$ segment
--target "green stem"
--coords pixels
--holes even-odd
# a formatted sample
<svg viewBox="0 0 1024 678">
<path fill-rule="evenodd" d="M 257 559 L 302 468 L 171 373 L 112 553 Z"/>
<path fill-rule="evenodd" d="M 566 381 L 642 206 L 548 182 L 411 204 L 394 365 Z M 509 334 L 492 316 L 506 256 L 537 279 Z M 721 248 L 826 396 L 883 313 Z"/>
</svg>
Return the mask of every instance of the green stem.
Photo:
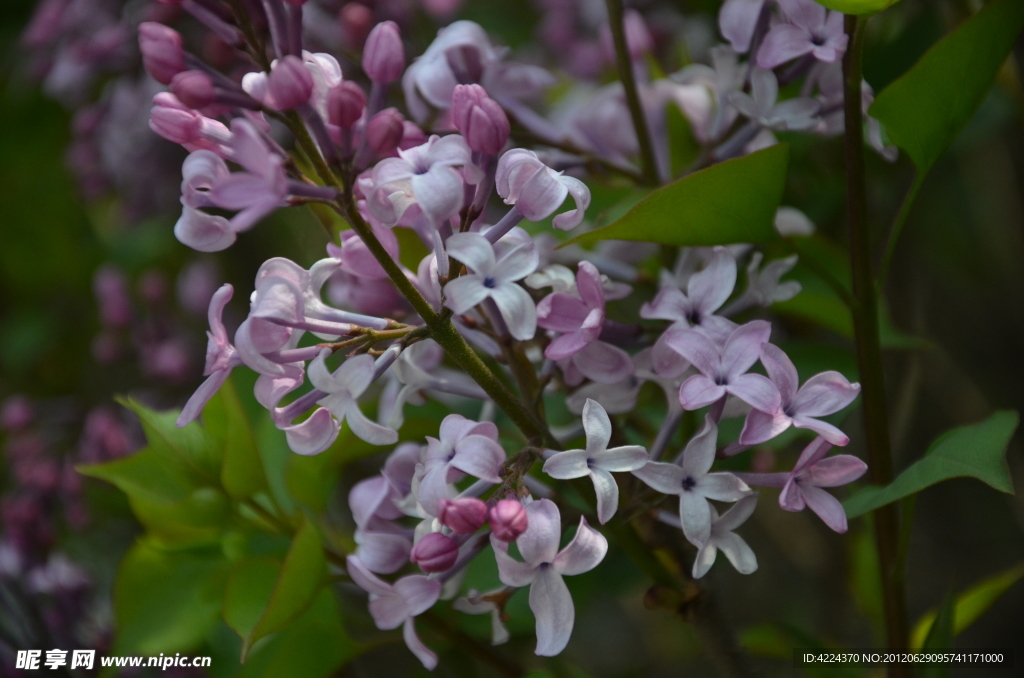
<svg viewBox="0 0 1024 678">
<path fill-rule="evenodd" d="M 624 89 L 627 102 L 638 141 L 643 178 L 646 184 L 655 186 L 659 183 L 656 161 L 649 129 L 640 98 L 626 39 L 624 23 L 624 13 L 622 0 L 606 0 L 610 26 L 615 47 L 618 73 Z"/>
<path fill-rule="evenodd" d="M 844 59 L 845 103 L 845 139 L 847 203 L 854 305 L 852 309 L 858 363 L 861 380 L 869 474 L 872 483 L 883 486 L 892 481 L 892 466 L 885 387 L 879 333 L 876 290 L 872 276 L 870 260 L 871 246 L 866 214 L 867 204 L 861 95 L 864 24 L 858 16 L 847 16 L 844 22 L 850 43 Z M 900 536 L 897 504 L 890 504 L 875 511 L 876 539 L 879 557 L 888 647 L 893 650 L 906 649 L 908 641 L 903 573 L 899 565 L 899 548 Z M 889 676 L 907 676 L 907 665 L 891 664 Z"/>
<path fill-rule="evenodd" d="M 925 177 L 916 174 L 913 183 L 905 196 L 899 211 L 890 230 L 888 240 L 883 258 L 877 278 L 877 286 L 879 291 L 883 290 L 884 286 L 897 243 L 908 217 L 912 206 Z"/>
</svg>

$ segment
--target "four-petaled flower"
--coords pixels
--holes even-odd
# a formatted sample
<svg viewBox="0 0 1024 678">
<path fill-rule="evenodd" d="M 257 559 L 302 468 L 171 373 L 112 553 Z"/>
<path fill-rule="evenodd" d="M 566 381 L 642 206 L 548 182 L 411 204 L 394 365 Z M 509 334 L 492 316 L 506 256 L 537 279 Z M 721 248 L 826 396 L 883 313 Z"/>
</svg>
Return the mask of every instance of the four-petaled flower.
<svg viewBox="0 0 1024 678">
<path fill-rule="evenodd" d="M 401 578 L 392 585 L 380 579 L 367 569 L 357 557 L 349 556 L 346 561 L 348 572 L 354 583 L 370 594 L 369 611 L 377 627 L 382 630 L 389 630 L 402 626 L 405 643 L 427 669 L 432 670 L 437 666 L 437 655 L 424 645 L 416 633 L 414 623 L 415 617 L 427 611 L 439 598 L 442 586 L 441 581 L 422 575 L 410 575 Z"/>
<path fill-rule="evenodd" d="M 578 575 L 591 570 L 601 562 L 607 552 L 608 544 L 604 536 L 589 526 L 583 517 L 572 541 L 560 552 L 561 522 L 557 506 L 547 498 L 527 504 L 526 509 L 529 519 L 529 527 L 515 542 L 525 562 L 517 561 L 508 554 L 506 544 L 492 537 L 491 541 L 497 561 L 500 581 L 508 586 L 521 587 L 530 586 L 529 605 L 535 616 L 537 641 L 536 654 L 543 656 L 554 656 L 561 652 L 568 642 L 574 624 L 575 612 L 571 595 L 562 576 Z"/>
<path fill-rule="evenodd" d="M 374 361 L 371 356 L 364 354 L 347 359 L 333 374 L 328 370 L 325 361 L 332 351 L 325 347 L 309 365 L 308 374 L 313 387 L 327 394 L 317 402 L 339 420 L 345 420 L 354 434 L 362 440 L 375 445 L 385 445 L 397 442 L 398 436 L 397 432 L 373 422 L 365 416 L 359 408 L 358 399 L 365 391 L 373 380 L 374 368 Z"/>
<path fill-rule="evenodd" d="M 825 456 L 833 446 L 822 437 L 817 437 L 805 448 L 792 471 L 788 473 L 738 473 L 747 483 L 757 486 L 780 488 L 779 503 L 784 510 L 798 512 L 808 506 L 833 530 L 840 533 L 847 532 L 847 518 L 842 504 L 833 496 L 821 488 L 842 486 L 858 479 L 867 471 L 867 465 L 860 459 L 851 455 Z"/>
<path fill-rule="evenodd" d="M 699 549 L 693 565 L 692 576 L 696 579 L 702 577 L 709 571 L 715 560 L 718 550 L 722 551 L 736 570 L 742 574 L 750 574 L 757 570 L 757 560 L 755 554 L 746 542 L 733 531 L 747 520 L 753 512 L 757 501 L 757 494 L 753 493 L 742 498 L 720 516 L 715 507 L 711 505 L 711 527 L 709 539 Z"/>
<path fill-rule="evenodd" d="M 796 369 L 789 357 L 779 348 L 766 342 L 760 349 L 761 361 L 781 395 L 780 409 L 773 413 L 754 409 L 748 414 L 739 442 L 744 445 L 754 445 L 770 440 L 791 426 L 810 429 L 834 445 L 844 446 L 850 442 L 848 436 L 836 427 L 817 418 L 836 413 L 850 404 L 860 392 L 860 385 L 856 383 L 851 384 L 843 375 L 834 371 L 827 371 L 813 376 L 798 388 L 799 380 Z"/>
<path fill-rule="evenodd" d="M 545 348 L 545 357 L 555 361 L 572 360 L 575 367 L 587 378 L 605 384 L 617 384 L 632 374 L 634 370 L 632 359 L 625 351 L 599 339 L 605 320 L 605 295 L 600 274 L 596 267 L 588 261 L 581 261 L 577 272 L 575 288 L 578 296 L 567 292 L 554 292 L 537 303 L 537 324 L 542 328 L 562 333 Z"/>
<path fill-rule="evenodd" d="M 703 428 L 687 445 L 682 455 L 681 464 L 674 463 L 650 462 L 632 473 L 656 491 L 666 494 L 679 496 L 679 510 L 682 529 L 687 539 L 698 547 L 706 543 L 711 533 L 712 514 L 709 500 L 735 502 L 750 492 L 749 487 L 733 473 L 725 472 L 708 473 L 715 459 L 718 429 L 714 420 L 708 414 Z"/>
<path fill-rule="evenodd" d="M 459 233 L 448 238 L 446 245 L 448 254 L 466 265 L 472 273 L 456 278 L 444 286 L 445 305 L 462 315 L 488 298 L 493 300 L 506 324 L 512 337 L 522 341 L 532 339 L 536 329 L 536 307 L 528 292 L 515 282 L 534 272 L 538 264 L 538 255 L 533 242 L 525 242 L 515 246 L 496 259 L 494 248 L 485 237 L 476 233 Z"/>
<path fill-rule="evenodd" d="M 831 63 L 838 62 L 847 48 L 848 38 L 843 27 L 843 13 L 839 11 L 827 11 L 825 7 L 813 0 L 777 0 L 788 21 L 775 23 L 765 37 L 757 55 L 757 65 L 763 69 L 772 69 L 790 60 L 809 54 L 820 62 Z"/>
<path fill-rule="evenodd" d="M 611 422 L 604 408 L 596 401 L 588 399 L 583 409 L 583 424 L 586 435 L 586 449 L 571 450 L 559 452 L 548 458 L 543 467 L 544 472 L 555 479 L 569 479 L 585 477 L 589 475 L 594 484 L 597 501 L 597 514 L 601 524 L 607 523 L 614 515 L 617 510 L 619 491 L 611 472 L 637 471 L 648 462 L 647 451 L 642 446 L 631 445 L 607 449 L 612 431 Z"/>
<path fill-rule="evenodd" d="M 689 378 L 680 386 L 679 401 L 685 410 L 694 410 L 712 404 L 730 393 L 755 408 L 767 412 L 775 412 L 779 409 L 781 397 L 774 383 L 764 376 L 747 372 L 759 358 L 761 346 L 767 342 L 771 332 L 771 324 L 765 321 L 755 320 L 737 328 L 729 336 L 721 348 L 701 333 L 693 330 L 681 330 L 667 340 L 670 347 L 681 355 L 702 373 Z"/>
<path fill-rule="evenodd" d="M 778 80 L 771 70 L 754 69 L 750 75 L 751 87 L 751 95 L 744 92 L 734 92 L 729 95 L 729 101 L 741 114 L 765 128 L 774 131 L 788 131 L 809 129 L 817 124 L 817 115 L 821 107 L 820 102 L 810 97 L 798 97 L 778 102 Z"/>
<path fill-rule="evenodd" d="M 428 445 L 423 458 L 424 474 L 419 486 L 419 503 L 429 515 L 437 516 L 439 501 L 450 498 L 447 492 L 448 484 L 457 480 L 464 473 L 492 483 L 501 482 L 500 470 L 506 454 L 498 442 L 498 428 L 491 422 L 475 422 L 457 414 L 450 414 L 442 421 L 439 430 L 439 438 L 427 437 Z"/>
</svg>

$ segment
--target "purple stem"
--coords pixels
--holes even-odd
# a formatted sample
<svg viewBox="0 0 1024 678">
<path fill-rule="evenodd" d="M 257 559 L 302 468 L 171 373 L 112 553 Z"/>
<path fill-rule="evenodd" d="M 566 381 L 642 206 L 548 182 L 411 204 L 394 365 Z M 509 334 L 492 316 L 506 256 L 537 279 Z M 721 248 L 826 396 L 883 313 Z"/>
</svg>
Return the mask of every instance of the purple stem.
<svg viewBox="0 0 1024 678">
<path fill-rule="evenodd" d="M 280 58 L 288 54 L 288 39 L 287 20 L 282 3 L 278 0 L 263 0 L 263 4 L 267 17 L 273 45 L 277 57 Z"/>
<path fill-rule="evenodd" d="M 181 4 L 182 8 L 203 24 L 229 45 L 240 47 L 243 43 L 242 33 L 205 7 L 201 6 L 194 0 L 184 0 Z"/>
<path fill-rule="evenodd" d="M 490 229 L 486 232 L 485 236 L 488 241 L 493 244 L 507 233 L 523 219 L 523 216 L 514 204 L 513 207 Z"/>
</svg>

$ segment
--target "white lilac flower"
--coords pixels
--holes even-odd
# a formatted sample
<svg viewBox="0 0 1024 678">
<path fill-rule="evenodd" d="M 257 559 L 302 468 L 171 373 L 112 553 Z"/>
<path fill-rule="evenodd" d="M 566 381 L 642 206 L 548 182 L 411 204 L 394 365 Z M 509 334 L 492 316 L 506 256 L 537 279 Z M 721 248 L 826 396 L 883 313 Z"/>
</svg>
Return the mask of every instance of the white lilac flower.
<svg viewBox="0 0 1024 678">
<path fill-rule="evenodd" d="M 571 595 L 563 580 L 564 576 L 578 575 L 593 569 L 602 561 L 607 552 L 608 544 L 604 536 L 589 526 L 582 516 L 575 538 L 560 551 L 561 523 L 558 507 L 548 499 L 540 499 L 525 506 L 529 522 L 528 528 L 515 542 L 525 562 L 518 561 L 507 553 L 507 544 L 496 539 L 491 540 L 498 566 L 499 577 L 506 586 L 521 587 L 530 586 L 529 603 L 536 619 L 537 646 L 535 652 L 542 656 L 555 656 L 564 649 L 571 635 L 575 617 L 575 611 Z"/>
<path fill-rule="evenodd" d="M 586 434 L 586 448 L 559 452 L 548 458 L 543 467 L 544 472 L 556 479 L 571 479 L 589 476 L 594 484 L 597 501 L 597 514 L 601 524 L 607 523 L 614 515 L 618 505 L 619 491 L 615 480 L 611 473 L 635 471 L 643 466 L 648 460 L 647 452 L 642 446 L 630 445 L 608 449 L 612 431 L 611 422 L 604 408 L 598 402 L 588 399 L 584 407 L 582 416 L 584 430 Z"/>
</svg>

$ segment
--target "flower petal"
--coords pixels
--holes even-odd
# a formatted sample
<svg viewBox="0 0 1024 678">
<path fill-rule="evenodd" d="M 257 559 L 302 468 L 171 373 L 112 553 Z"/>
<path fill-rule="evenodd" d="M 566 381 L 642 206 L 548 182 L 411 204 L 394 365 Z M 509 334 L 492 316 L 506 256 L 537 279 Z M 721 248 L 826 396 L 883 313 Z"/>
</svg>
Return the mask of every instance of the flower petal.
<svg viewBox="0 0 1024 678">
<path fill-rule="evenodd" d="M 511 282 L 521 280 L 534 272 L 539 264 L 539 257 L 535 243 L 530 239 L 506 252 L 497 262 L 491 272 L 498 282 Z"/>
<path fill-rule="evenodd" d="M 430 608 L 436 603 L 441 592 L 442 584 L 439 580 L 429 578 L 423 575 L 409 575 L 398 580 L 394 585 L 394 590 L 405 600 L 410 616 L 418 616 Z"/>
<path fill-rule="evenodd" d="M 815 46 L 807 32 L 791 24 L 782 23 L 774 25 L 766 36 L 757 54 L 757 65 L 762 69 L 771 69 L 814 50 Z"/>
<path fill-rule="evenodd" d="M 676 495 L 682 492 L 682 482 L 684 475 L 682 468 L 675 464 L 660 462 L 649 461 L 642 467 L 633 471 L 633 475 L 653 489 L 664 494 Z"/>
<path fill-rule="evenodd" d="M 707 474 L 698 480 L 694 489 L 709 499 L 718 501 L 735 502 L 743 498 L 750 490 L 746 483 L 730 472 L 717 472 Z"/>
<path fill-rule="evenodd" d="M 580 523 L 573 539 L 556 557 L 553 563 L 555 571 L 561 575 L 570 576 L 581 574 L 595 568 L 604 558 L 608 550 L 608 543 L 606 538 L 600 533 L 589 526 L 585 518 L 581 517 Z"/>
<path fill-rule="evenodd" d="M 828 371 L 816 375 L 807 380 L 793 399 L 792 404 L 794 413 L 811 417 L 817 417 L 829 415 L 839 411 L 846 407 L 856 398 L 860 391 L 859 383 L 851 383 L 840 373 L 833 371 Z"/>
<path fill-rule="evenodd" d="M 500 470 L 506 456 L 502 447 L 495 441 L 483 435 L 469 435 L 458 442 L 455 448 L 455 455 L 450 462 L 452 466 L 466 473 L 482 480 L 495 483 L 501 482 Z"/>
<path fill-rule="evenodd" d="M 536 332 L 536 309 L 533 301 L 528 292 L 517 284 L 513 283 L 505 283 L 491 290 L 491 296 L 498 308 L 513 338 L 523 341 L 531 340 Z"/>
<path fill-rule="evenodd" d="M 692 568 L 692 575 L 694 579 L 698 579 L 704 576 L 711 568 L 715 561 L 717 554 L 716 540 L 709 539 L 704 545 L 700 546 Z"/>
<path fill-rule="evenodd" d="M 365 566 L 369 571 L 385 574 L 392 574 L 402 568 L 407 561 L 412 547 L 411 541 L 403 535 L 380 532 L 370 532 L 360 531 L 357 541 L 358 545 L 355 555 Z"/>
<path fill-rule="evenodd" d="M 726 388 L 716 383 L 703 374 L 690 376 L 680 387 L 679 394 L 680 405 L 686 410 L 695 410 L 714 403 L 726 395 Z"/>
<path fill-rule="evenodd" d="M 546 562 L 551 563 L 557 554 L 561 535 L 561 526 L 559 510 L 553 502 L 547 499 L 540 499 L 525 506 L 528 519 L 528 529 L 517 539 L 516 543 L 525 561 L 534 567 Z"/>
<path fill-rule="evenodd" d="M 463 314 L 479 304 L 492 294 L 492 290 L 483 285 L 483 275 L 464 275 L 449 282 L 444 286 L 445 304 L 456 313 Z"/>
<path fill-rule="evenodd" d="M 587 450 L 571 450 L 557 453 L 546 460 L 542 471 L 553 478 L 565 480 L 586 477 L 590 472 L 587 462 L 589 456 Z"/>
<path fill-rule="evenodd" d="M 495 264 L 495 254 L 492 246 L 485 237 L 476 233 L 459 233 L 447 238 L 445 245 L 449 255 L 463 263 L 473 272 L 489 275 Z"/>
<path fill-rule="evenodd" d="M 683 452 L 681 465 L 684 476 L 692 476 L 696 479 L 707 474 L 714 462 L 716 452 L 718 428 L 716 423 L 710 413 L 705 416 L 704 426 L 687 444 Z"/>
<path fill-rule="evenodd" d="M 534 579 L 536 572 L 534 567 L 526 563 L 515 560 L 506 551 L 507 545 L 499 542 L 492 536 L 491 540 L 498 569 L 499 580 L 507 586 L 520 587 L 529 586 Z"/>
<path fill-rule="evenodd" d="M 769 414 L 758 409 L 752 409 L 747 415 L 739 441 L 743 445 L 756 445 L 767 441 L 777 436 L 786 430 L 793 423 L 791 418 L 781 410 L 774 414 Z"/>
<path fill-rule="evenodd" d="M 421 641 L 416 632 L 414 624 L 414 619 L 410 617 L 404 622 L 403 629 L 403 638 L 408 648 L 421 662 L 426 669 L 431 671 L 436 668 L 438 661 L 437 655 L 432 651 Z"/>
<path fill-rule="evenodd" d="M 741 326 L 734 330 L 725 343 L 721 355 L 721 365 L 725 375 L 731 379 L 747 372 L 760 356 L 760 347 L 768 341 L 771 333 L 771 325 L 768 321 L 756 320 Z"/>
<path fill-rule="evenodd" d="M 594 485 L 597 507 L 597 513 L 600 524 L 605 524 L 613 517 L 617 510 L 619 495 L 619 491 L 615 480 L 609 471 L 594 467 L 590 472 L 591 479 Z"/>
<path fill-rule="evenodd" d="M 704 496 L 692 491 L 685 491 L 680 494 L 680 518 L 683 532 L 687 539 L 693 544 L 699 547 L 709 539 L 711 532 L 711 508 Z"/>
<path fill-rule="evenodd" d="M 231 246 L 237 238 L 235 230 L 225 217 L 208 214 L 185 206 L 181 216 L 174 226 L 174 234 L 176 239 L 184 245 L 201 252 L 214 252 L 223 250 Z"/>
<path fill-rule="evenodd" d="M 339 434 L 340 425 L 327 408 L 319 407 L 306 420 L 296 425 L 280 427 L 285 433 L 289 448 L 295 453 L 306 456 L 320 454 L 331 446 Z"/>
<path fill-rule="evenodd" d="M 603 470 L 613 472 L 631 472 L 644 466 L 649 459 L 648 453 L 642 446 L 620 446 L 593 454 L 594 466 Z"/>
<path fill-rule="evenodd" d="M 700 315 L 709 315 L 722 306 L 732 293 L 736 282 L 737 274 L 735 257 L 727 248 L 719 246 L 714 248 L 713 254 L 705 269 L 691 276 L 688 282 L 687 295 L 694 308 L 699 311 Z"/>
<path fill-rule="evenodd" d="M 741 574 L 750 574 L 757 570 L 758 565 L 756 556 L 747 543 L 738 535 L 730 531 L 722 535 L 714 537 L 717 546 L 726 556 L 735 569 Z"/>
<path fill-rule="evenodd" d="M 721 362 L 719 348 L 706 336 L 697 330 L 681 328 L 670 329 L 664 335 L 666 343 L 707 377 L 717 376 Z M 756 361 L 756 354 L 750 364 Z"/>
<path fill-rule="evenodd" d="M 769 343 L 763 343 L 760 349 L 760 359 L 768 373 L 769 378 L 774 382 L 780 393 L 783 406 L 792 403 L 798 391 L 799 381 L 797 370 L 787 355 L 778 347 Z"/>
<path fill-rule="evenodd" d="M 557 229 L 568 231 L 578 227 L 583 221 L 586 209 L 590 206 L 591 194 L 588 187 L 581 181 L 573 177 L 562 175 L 557 179 L 568 191 L 569 195 L 573 197 L 575 205 L 575 209 L 567 211 L 554 217 L 552 225 Z"/>
<path fill-rule="evenodd" d="M 743 374 L 732 379 L 726 389 L 730 393 L 756 409 L 767 412 L 777 412 L 780 406 L 781 400 L 778 390 L 772 381 L 762 375 L 750 373 L 751 374 Z"/>
<path fill-rule="evenodd" d="M 817 433 L 823 439 L 832 445 L 841 446 L 846 446 L 849 442 L 849 438 L 842 430 L 835 426 L 824 421 L 810 417 L 802 416 L 793 417 L 793 425 L 799 428 L 803 428 L 811 430 Z"/>
<path fill-rule="evenodd" d="M 834 496 L 822 489 L 811 485 L 804 484 L 801 488 L 803 496 L 808 507 L 818 515 L 828 527 L 839 533 L 844 533 L 848 530 L 846 513 L 842 505 Z"/>
<path fill-rule="evenodd" d="M 398 443 L 398 432 L 372 421 L 364 415 L 355 401 L 351 401 L 345 413 L 345 419 L 351 431 L 362 440 L 373 445 L 383 446 Z"/>
<path fill-rule="evenodd" d="M 180 428 L 197 419 L 207 403 L 217 392 L 231 373 L 231 368 L 218 370 L 209 375 L 188 400 L 176 421 L 176 426 Z"/>
<path fill-rule="evenodd" d="M 868 469 L 867 465 L 860 459 L 854 456 L 844 454 L 823 459 L 812 465 L 806 472 L 809 482 L 818 487 L 835 487 L 848 484 L 856 480 L 865 474 Z"/>
<path fill-rule="evenodd" d="M 555 656 L 565 648 L 571 635 L 574 622 L 575 612 L 571 595 L 561 576 L 552 567 L 538 572 L 530 587 L 529 603 L 536 619 L 537 644 L 535 654 L 542 656 Z"/>
<path fill-rule="evenodd" d="M 632 360 L 629 355 L 622 349 L 605 342 L 598 340 L 588 344 L 573 356 L 574 364 L 584 376 L 596 382 L 606 384 L 618 384 L 633 374 L 635 370 Z"/>
</svg>

